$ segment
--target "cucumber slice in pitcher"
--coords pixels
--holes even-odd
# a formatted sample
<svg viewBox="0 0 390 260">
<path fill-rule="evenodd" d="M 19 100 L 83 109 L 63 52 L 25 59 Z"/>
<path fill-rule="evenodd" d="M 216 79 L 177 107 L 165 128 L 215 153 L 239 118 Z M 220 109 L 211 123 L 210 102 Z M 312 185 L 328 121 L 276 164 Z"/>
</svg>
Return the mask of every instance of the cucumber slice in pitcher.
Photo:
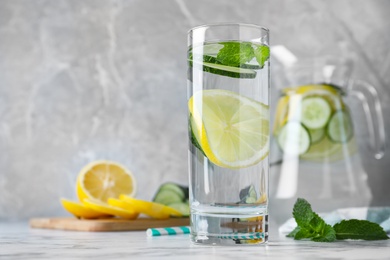
<svg viewBox="0 0 390 260">
<path fill-rule="evenodd" d="M 301 103 L 302 110 L 301 115 L 301 120 L 304 125 L 309 129 L 315 129 L 324 128 L 327 124 L 331 115 L 331 107 L 327 100 L 321 97 L 316 96 L 312 97 L 308 97 L 303 99 Z"/>
<path fill-rule="evenodd" d="M 311 142 L 310 135 L 308 131 L 301 123 L 292 121 L 283 126 L 277 138 L 278 143 L 280 147 L 285 154 L 296 155 L 301 155 L 305 153 L 309 149 Z"/>
<path fill-rule="evenodd" d="M 347 142 L 352 138 L 353 134 L 353 127 L 352 120 L 348 112 L 344 110 L 339 110 L 334 113 L 331 118 L 328 125 L 327 130 L 327 134 L 330 140 L 334 142 L 343 143 Z"/>
<path fill-rule="evenodd" d="M 309 129 L 309 133 L 311 138 L 311 144 L 313 144 L 317 143 L 323 139 L 326 133 L 325 128 L 321 128 L 317 129 Z"/>
</svg>

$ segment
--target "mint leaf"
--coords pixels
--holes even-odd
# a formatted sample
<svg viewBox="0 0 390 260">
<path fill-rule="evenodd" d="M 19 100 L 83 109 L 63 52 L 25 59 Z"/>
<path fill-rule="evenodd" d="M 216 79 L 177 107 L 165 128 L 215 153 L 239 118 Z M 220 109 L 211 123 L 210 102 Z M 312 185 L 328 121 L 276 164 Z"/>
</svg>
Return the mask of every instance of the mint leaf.
<svg viewBox="0 0 390 260">
<path fill-rule="evenodd" d="M 254 53 L 257 61 L 259 63 L 260 67 L 263 67 L 265 62 L 269 59 L 270 55 L 270 48 L 268 46 L 264 45 L 260 45 L 254 49 Z"/>
<path fill-rule="evenodd" d="M 299 198 L 298 198 L 294 205 L 293 211 L 293 215 L 299 227 L 300 226 L 306 226 L 312 220 L 314 213 L 312 210 L 311 206 L 305 199 Z"/>
<path fill-rule="evenodd" d="M 334 225 L 334 230 L 336 231 L 336 235 L 337 239 L 352 239 L 373 240 L 384 240 L 389 239 L 386 233 L 381 226 L 375 223 L 365 220 L 350 219 L 352 220 L 344 220 Z"/>
<path fill-rule="evenodd" d="M 289 234 L 290 236 L 294 235 L 294 239 L 300 240 L 301 239 L 311 238 L 313 241 L 320 242 L 331 242 L 336 240 L 335 230 L 323 220 L 320 216 L 313 212 L 310 204 L 304 199 L 298 198 L 294 206 L 293 211 L 293 215 L 299 227 L 295 229 Z"/>
<path fill-rule="evenodd" d="M 298 225 L 296 228 L 287 235 L 286 236 L 286 237 L 290 237 L 294 238 L 296 234 L 300 231 L 300 227 Z"/>
<path fill-rule="evenodd" d="M 255 53 L 251 43 L 247 42 L 223 42 L 224 47 L 221 49 L 219 51 L 216 58 L 222 64 L 228 66 L 232 66 L 237 67 L 251 60 L 255 57 Z"/>
</svg>

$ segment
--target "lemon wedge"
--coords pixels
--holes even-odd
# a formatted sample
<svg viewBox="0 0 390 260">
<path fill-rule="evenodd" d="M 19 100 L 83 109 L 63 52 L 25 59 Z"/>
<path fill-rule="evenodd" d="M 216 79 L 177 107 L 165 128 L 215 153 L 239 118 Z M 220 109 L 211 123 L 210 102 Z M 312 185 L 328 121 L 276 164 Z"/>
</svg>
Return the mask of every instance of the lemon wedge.
<svg viewBox="0 0 390 260">
<path fill-rule="evenodd" d="M 136 219 L 138 216 L 138 212 L 133 211 L 135 210 L 125 209 L 113 206 L 98 200 L 92 199 L 84 199 L 83 204 L 89 208 L 98 212 L 104 213 L 106 214 L 113 215 L 127 219 Z"/>
<path fill-rule="evenodd" d="M 188 105 L 191 115 L 190 119 L 191 128 L 196 139 L 208 159 L 217 166 L 234 169 L 246 167 L 256 164 L 265 158 L 269 152 L 270 133 L 269 126 L 269 106 L 231 91 L 216 89 L 204 90 L 196 92 L 188 101 Z"/>
<path fill-rule="evenodd" d="M 156 219 L 166 219 L 172 216 L 170 215 L 179 217 L 182 216 L 182 213 L 173 208 L 166 206 L 162 204 L 133 198 L 125 195 L 121 195 L 119 199 L 123 201 L 128 205 L 124 207 L 129 207 L 134 208 L 135 211 L 142 213 Z M 113 204 L 113 200 L 109 200 L 112 202 Z"/>
<path fill-rule="evenodd" d="M 66 210 L 70 213 L 79 218 L 91 219 L 100 218 L 110 217 L 110 215 L 105 213 L 99 212 L 89 208 L 78 202 L 71 201 L 63 198 L 62 197 L 61 202 L 62 204 L 65 209 Z"/>
<path fill-rule="evenodd" d="M 118 198 L 120 194 L 125 194 L 129 196 L 134 196 L 136 192 L 136 182 L 132 173 L 122 165 L 118 163 L 110 161 L 95 161 L 84 167 L 80 172 L 77 179 L 76 189 L 79 200 L 82 202 L 86 199 L 91 199 L 98 200 L 102 202 L 106 202 L 108 198 Z"/>
</svg>

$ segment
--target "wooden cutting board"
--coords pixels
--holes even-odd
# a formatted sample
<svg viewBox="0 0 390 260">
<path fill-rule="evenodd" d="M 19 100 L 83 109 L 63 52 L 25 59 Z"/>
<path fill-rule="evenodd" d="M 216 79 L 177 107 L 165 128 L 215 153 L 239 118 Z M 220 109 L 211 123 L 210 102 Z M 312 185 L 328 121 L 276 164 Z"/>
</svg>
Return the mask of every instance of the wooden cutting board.
<svg viewBox="0 0 390 260">
<path fill-rule="evenodd" d="M 37 218 L 31 219 L 29 223 L 31 228 L 52 229 L 66 230 L 81 231 L 100 232 L 119 231 L 136 231 L 145 230 L 149 228 L 169 227 L 182 226 L 189 226 L 189 218 L 170 218 L 165 220 L 161 220 L 145 218 L 139 218 L 135 220 L 129 220 L 113 218 L 111 219 L 97 219 L 91 220 L 71 218 L 64 217 L 62 218 Z"/>
</svg>

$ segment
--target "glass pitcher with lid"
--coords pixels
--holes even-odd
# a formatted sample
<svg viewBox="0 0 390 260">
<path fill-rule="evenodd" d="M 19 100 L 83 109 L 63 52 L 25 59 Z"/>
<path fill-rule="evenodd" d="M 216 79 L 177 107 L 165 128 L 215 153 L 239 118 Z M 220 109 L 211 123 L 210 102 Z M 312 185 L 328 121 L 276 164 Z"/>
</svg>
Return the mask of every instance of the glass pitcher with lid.
<svg viewBox="0 0 390 260">
<path fill-rule="evenodd" d="M 297 198 L 306 198 L 317 212 L 328 212 L 339 208 L 368 206 L 371 198 L 371 193 L 367 183 L 367 173 L 361 163 L 356 141 L 356 131 L 360 126 L 353 121 L 353 114 L 347 101 L 354 97 L 361 102 L 367 122 L 364 127 L 368 127 L 370 142 L 375 158 L 379 159 L 383 157 L 385 146 L 385 133 L 381 106 L 376 89 L 365 81 L 351 79 L 353 64 L 351 60 L 343 60 L 332 56 L 310 61 L 299 61 L 284 69 L 283 73 L 285 77 L 283 85 L 280 91 L 273 120 L 273 137 L 270 180 L 271 186 L 270 192 L 273 203 L 270 210 L 280 224 L 291 216 L 293 205 Z"/>
</svg>

